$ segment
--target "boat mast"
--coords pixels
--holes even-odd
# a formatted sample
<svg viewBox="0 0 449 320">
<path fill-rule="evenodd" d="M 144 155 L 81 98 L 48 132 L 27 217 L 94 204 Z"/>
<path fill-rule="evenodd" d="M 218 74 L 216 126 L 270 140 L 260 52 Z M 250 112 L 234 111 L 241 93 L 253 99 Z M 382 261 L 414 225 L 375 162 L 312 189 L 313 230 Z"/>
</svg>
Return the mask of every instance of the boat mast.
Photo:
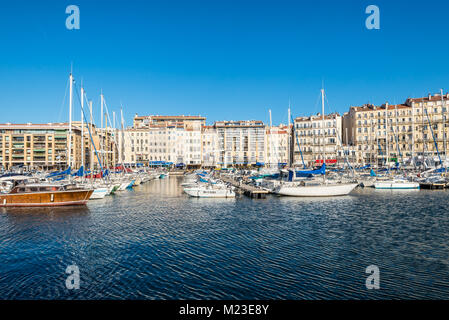
<svg viewBox="0 0 449 320">
<path fill-rule="evenodd" d="M 91 140 L 92 148 L 91 146 L 90 161 L 90 166 L 91 178 L 93 178 L 94 160 L 94 142 L 95 141 Z M 90 120 L 90 121 L 91 133 L 93 129 L 93 114 L 92 101 L 89 101 Z"/>
<path fill-rule="evenodd" d="M 103 134 L 104 136 L 103 127 L 103 120 L 104 112 L 103 108 L 104 98 L 101 90 L 100 98 L 101 110 L 100 128 L 100 132 L 99 136 L 101 157 L 101 162 L 104 163 L 104 157 L 103 140 Z"/>
<path fill-rule="evenodd" d="M 290 122 L 291 114 L 290 104 L 290 100 L 289 98 L 288 115 L 288 130 L 289 134 L 288 145 L 288 166 L 291 167 L 292 165 L 292 156 L 294 153 L 294 145 L 292 149 L 291 143 L 291 139 L 293 139 L 293 134 L 291 128 L 291 120 Z M 290 136 L 291 134 L 291 138 Z"/>
<path fill-rule="evenodd" d="M 411 115 L 412 123 L 411 121 L 412 129 L 412 140 L 411 159 L 411 166 L 412 164 L 414 168 L 415 166 L 415 153 L 414 149 L 415 145 L 415 127 L 414 123 L 415 121 L 414 104 L 412 101 L 411 106 Z"/>
<path fill-rule="evenodd" d="M 72 71 L 69 76 L 70 87 L 69 92 L 69 131 L 68 150 L 68 163 L 70 169 L 72 166 L 72 108 L 73 88 L 73 80 Z"/>
<path fill-rule="evenodd" d="M 443 135 L 444 154 L 445 163 L 447 159 L 447 148 L 446 131 L 446 127 L 445 129 L 446 122 L 446 114 L 444 98 L 443 93 L 443 89 L 440 89 L 441 95 L 442 113 L 443 117 L 442 117 Z"/>
<path fill-rule="evenodd" d="M 123 113 L 123 109 L 122 106 L 120 111 L 121 113 L 121 135 L 120 152 L 120 160 L 123 167 L 124 170 L 124 161 L 123 157 L 124 151 L 123 152 L 124 144 L 124 120 Z"/>
<path fill-rule="evenodd" d="M 424 139 L 424 104 L 422 101 L 422 115 L 421 113 L 422 119 L 422 132 L 423 142 L 422 165 L 422 169 L 425 170 L 425 149 L 427 149 L 426 146 L 426 139 Z"/>
<path fill-rule="evenodd" d="M 270 124 L 269 129 L 270 145 L 269 143 L 270 153 L 270 159 L 268 159 L 266 160 L 270 160 L 270 164 L 271 166 L 271 161 L 273 153 L 273 143 L 272 126 L 272 116 L 271 109 L 269 109 L 269 118 Z"/>
<path fill-rule="evenodd" d="M 387 168 L 389 167 L 388 162 L 389 164 L 389 135 L 390 125 L 388 115 L 389 104 L 387 102 L 386 104 L 386 160 L 385 164 Z"/>
<path fill-rule="evenodd" d="M 81 87 L 81 165 L 83 172 L 83 177 L 82 177 L 84 180 L 84 164 L 85 160 L 84 151 L 85 148 L 84 143 L 84 90 L 82 84 Z"/>
<path fill-rule="evenodd" d="M 323 144 L 322 157 L 323 161 L 323 165 L 325 165 L 325 146 L 326 148 L 325 140 L 324 127 L 325 123 L 324 108 L 324 88 L 322 88 L 321 91 L 322 109 L 322 132 Z M 323 179 L 325 176 L 326 175 L 323 175 Z"/>
<path fill-rule="evenodd" d="M 114 139 L 113 139 L 116 146 L 117 146 L 118 142 L 117 143 L 116 126 L 116 114 L 114 110 L 113 113 L 113 130 L 112 130 L 114 137 Z M 117 163 L 117 159 L 115 157 L 115 153 L 114 151 L 112 155 L 113 161 L 112 165 L 115 167 Z"/>
</svg>

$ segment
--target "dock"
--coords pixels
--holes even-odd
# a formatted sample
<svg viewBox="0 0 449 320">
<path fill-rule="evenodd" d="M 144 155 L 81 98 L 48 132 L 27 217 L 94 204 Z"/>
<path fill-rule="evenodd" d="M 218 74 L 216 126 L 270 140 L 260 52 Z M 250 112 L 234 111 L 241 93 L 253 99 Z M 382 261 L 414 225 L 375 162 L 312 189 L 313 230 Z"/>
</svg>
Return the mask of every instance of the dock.
<svg viewBox="0 0 449 320">
<path fill-rule="evenodd" d="M 258 199 L 265 199 L 267 194 L 269 193 L 268 191 L 263 189 L 252 186 L 247 184 L 242 181 L 237 181 L 229 177 L 221 176 L 220 179 L 225 182 L 230 184 L 236 188 L 243 194 L 251 198 Z"/>
<path fill-rule="evenodd" d="M 444 189 L 446 186 L 446 184 L 442 183 L 420 183 L 420 189 L 428 189 L 433 190 Z"/>
</svg>

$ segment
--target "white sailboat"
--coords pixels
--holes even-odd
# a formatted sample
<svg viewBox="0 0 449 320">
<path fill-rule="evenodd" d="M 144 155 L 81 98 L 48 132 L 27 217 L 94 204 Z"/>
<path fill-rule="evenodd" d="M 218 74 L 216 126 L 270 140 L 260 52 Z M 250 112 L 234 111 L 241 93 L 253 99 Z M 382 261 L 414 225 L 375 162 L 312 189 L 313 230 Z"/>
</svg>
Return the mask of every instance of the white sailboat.
<svg viewBox="0 0 449 320">
<path fill-rule="evenodd" d="M 306 197 L 319 197 L 342 196 L 347 195 L 358 185 L 355 183 L 340 183 L 342 184 L 331 182 L 307 182 L 303 181 L 297 184 L 292 183 L 288 183 L 282 184 L 274 189 L 274 193 L 285 196 Z"/>
<path fill-rule="evenodd" d="M 350 183 L 336 182 L 327 180 L 324 174 L 322 183 L 316 180 L 309 181 L 305 180 L 298 183 L 293 181 L 283 182 L 273 190 L 273 193 L 284 196 L 307 197 L 321 197 L 342 196 L 347 195 L 357 187 L 358 183 Z M 322 107 L 322 119 L 323 139 L 324 141 L 324 89 L 321 89 Z M 323 148 L 323 164 L 325 164 L 324 147 Z"/>
</svg>

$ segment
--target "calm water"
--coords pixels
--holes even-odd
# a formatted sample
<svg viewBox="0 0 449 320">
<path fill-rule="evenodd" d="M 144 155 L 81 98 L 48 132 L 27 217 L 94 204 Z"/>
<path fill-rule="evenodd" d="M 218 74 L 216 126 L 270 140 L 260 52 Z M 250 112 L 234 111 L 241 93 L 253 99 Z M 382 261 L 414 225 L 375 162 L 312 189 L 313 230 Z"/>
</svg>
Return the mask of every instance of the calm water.
<svg viewBox="0 0 449 320">
<path fill-rule="evenodd" d="M 180 178 L 172 178 L 154 181 L 103 200 L 90 201 L 87 208 L 43 209 L 0 209 L 0 299 L 314 299 L 449 298 L 449 193 L 444 191 L 394 191 L 358 190 L 352 196 L 324 199 L 281 198 L 273 196 L 265 200 L 237 199 L 192 199 L 181 193 Z M 65 288 L 66 266 L 75 264 L 80 268 L 81 289 L 72 291 Z M 374 264 L 380 268 L 380 290 L 367 290 L 365 268 Z"/>
</svg>

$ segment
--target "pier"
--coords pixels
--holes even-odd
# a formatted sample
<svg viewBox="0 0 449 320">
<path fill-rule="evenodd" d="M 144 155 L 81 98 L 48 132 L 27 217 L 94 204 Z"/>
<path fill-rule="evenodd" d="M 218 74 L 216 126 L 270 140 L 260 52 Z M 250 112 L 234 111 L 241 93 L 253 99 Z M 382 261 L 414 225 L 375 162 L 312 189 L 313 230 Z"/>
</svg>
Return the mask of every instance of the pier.
<svg viewBox="0 0 449 320">
<path fill-rule="evenodd" d="M 444 183 L 420 183 L 420 189 L 440 190 L 445 188 L 448 186 Z"/>
<path fill-rule="evenodd" d="M 229 177 L 221 176 L 220 179 L 225 182 L 229 183 L 239 190 L 240 192 L 241 193 L 251 198 L 260 199 L 265 199 L 267 194 L 269 193 L 268 191 L 254 186 L 251 186 L 247 184 L 242 181 L 237 181 Z"/>
</svg>

